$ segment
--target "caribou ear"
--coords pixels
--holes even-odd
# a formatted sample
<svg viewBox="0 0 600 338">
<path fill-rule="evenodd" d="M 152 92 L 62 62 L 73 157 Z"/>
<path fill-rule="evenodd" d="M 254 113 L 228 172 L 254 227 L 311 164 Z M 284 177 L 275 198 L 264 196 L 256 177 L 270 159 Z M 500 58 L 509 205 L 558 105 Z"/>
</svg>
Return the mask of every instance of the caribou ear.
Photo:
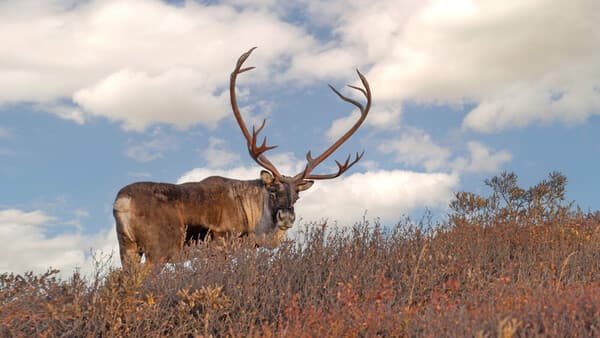
<svg viewBox="0 0 600 338">
<path fill-rule="evenodd" d="M 274 180 L 274 176 L 269 172 L 264 170 L 262 170 L 260 174 L 260 177 L 264 184 L 268 187 L 272 184 Z"/>
<path fill-rule="evenodd" d="M 299 192 L 302 191 L 309 189 L 314 183 L 314 181 L 310 180 L 304 180 L 302 183 L 297 186 Z"/>
</svg>

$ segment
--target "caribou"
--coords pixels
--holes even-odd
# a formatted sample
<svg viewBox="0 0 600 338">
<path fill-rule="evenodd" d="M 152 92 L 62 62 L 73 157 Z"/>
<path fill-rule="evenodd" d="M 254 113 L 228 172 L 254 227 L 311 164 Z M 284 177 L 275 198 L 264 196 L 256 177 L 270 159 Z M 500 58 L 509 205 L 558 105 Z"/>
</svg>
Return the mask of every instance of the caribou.
<svg viewBox="0 0 600 338">
<path fill-rule="evenodd" d="M 338 167 L 337 172 L 326 174 L 316 174 L 312 171 L 334 152 L 357 131 L 366 118 L 371 106 L 371 92 L 367 78 L 357 70 L 362 86 L 347 85 L 363 94 L 366 99 L 365 104 L 342 94 L 333 86 L 328 85 L 340 99 L 353 105 L 360 110 L 360 118 L 338 140 L 318 156 L 314 157 L 309 149 L 306 155 L 306 164 L 303 170 L 293 176 L 283 176 L 264 154 L 277 146 L 268 146 L 266 135 L 259 146 L 257 142 L 259 133 L 264 129 L 266 119 L 260 126 L 249 131 L 241 115 L 236 96 L 236 81 L 239 74 L 252 70 L 255 67 L 242 67 L 256 46 L 240 56 L 230 77 L 230 98 L 233 114 L 246 141 L 250 157 L 262 168 L 259 178 L 254 180 L 240 180 L 216 176 L 208 177 L 198 182 L 176 184 L 149 182 L 136 182 L 121 188 L 117 195 L 113 207 L 121 261 L 123 268 L 140 263 L 143 255 L 147 263 L 152 264 L 176 260 L 186 243 L 207 238 L 223 238 L 254 235 L 259 246 L 276 247 L 285 237 L 285 232 L 292 227 L 295 220 L 294 205 L 299 198 L 299 193 L 310 188 L 316 180 L 333 179 L 343 174 L 363 157 L 364 152 L 355 154 L 353 158 L 349 154 L 344 162 L 335 161 Z"/>
</svg>

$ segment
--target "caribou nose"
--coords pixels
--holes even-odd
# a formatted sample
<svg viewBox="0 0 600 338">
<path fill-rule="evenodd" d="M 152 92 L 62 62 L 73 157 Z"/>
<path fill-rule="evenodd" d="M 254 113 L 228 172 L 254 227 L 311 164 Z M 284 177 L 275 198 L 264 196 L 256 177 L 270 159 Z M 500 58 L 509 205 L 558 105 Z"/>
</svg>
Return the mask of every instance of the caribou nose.
<svg viewBox="0 0 600 338">
<path fill-rule="evenodd" d="M 277 212 L 277 220 L 280 228 L 285 229 L 291 228 L 295 220 L 295 215 L 293 211 L 289 209 L 279 209 Z"/>
</svg>

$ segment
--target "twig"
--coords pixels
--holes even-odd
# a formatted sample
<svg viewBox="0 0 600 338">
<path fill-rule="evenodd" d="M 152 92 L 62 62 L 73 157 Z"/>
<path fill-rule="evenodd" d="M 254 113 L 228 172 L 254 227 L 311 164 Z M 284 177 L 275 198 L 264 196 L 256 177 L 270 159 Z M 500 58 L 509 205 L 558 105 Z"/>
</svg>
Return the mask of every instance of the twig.
<svg viewBox="0 0 600 338">
<path fill-rule="evenodd" d="M 416 285 L 420 263 L 427 249 L 427 243 L 425 243 L 417 260 L 413 276 L 413 280 L 409 296 L 408 303 L 408 307 L 412 306 L 414 289 Z"/>
<path fill-rule="evenodd" d="M 565 269 L 570 259 L 576 252 L 577 251 L 574 251 L 567 256 L 563 262 L 560 273 L 558 279 L 556 283 L 556 292 L 558 292 L 560 287 L 562 278 L 564 277 Z"/>
</svg>

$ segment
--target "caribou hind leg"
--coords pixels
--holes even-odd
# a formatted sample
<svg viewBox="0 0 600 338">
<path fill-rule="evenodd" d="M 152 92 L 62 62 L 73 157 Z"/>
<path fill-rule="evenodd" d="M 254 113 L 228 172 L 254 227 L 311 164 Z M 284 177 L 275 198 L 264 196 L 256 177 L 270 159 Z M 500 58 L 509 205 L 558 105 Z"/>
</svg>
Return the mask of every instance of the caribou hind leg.
<svg viewBox="0 0 600 338">
<path fill-rule="evenodd" d="M 131 223 L 130 212 L 132 212 L 131 207 L 131 197 L 118 197 L 114 204 L 113 212 L 116 222 L 116 228 L 119 245 L 121 263 L 123 268 L 127 268 L 133 264 L 138 265 L 141 261 L 142 252 L 135 239 L 131 230 Z"/>
</svg>

